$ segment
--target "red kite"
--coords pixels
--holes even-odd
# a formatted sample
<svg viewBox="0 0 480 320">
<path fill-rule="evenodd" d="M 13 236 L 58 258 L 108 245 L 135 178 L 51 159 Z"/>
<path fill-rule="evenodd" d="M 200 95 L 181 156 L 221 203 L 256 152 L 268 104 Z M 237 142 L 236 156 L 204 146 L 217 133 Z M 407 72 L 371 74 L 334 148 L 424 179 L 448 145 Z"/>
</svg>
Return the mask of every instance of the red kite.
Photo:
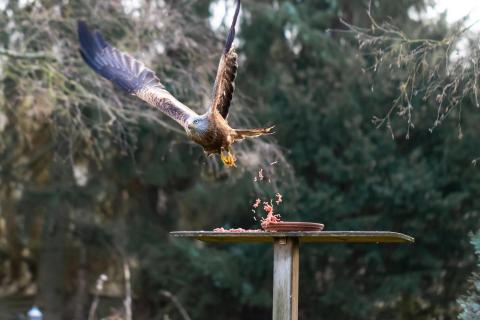
<svg viewBox="0 0 480 320">
<path fill-rule="evenodd" d="M 231 146 L 234 142 L 248 138 L 260 136 L 271 133 L 273 127 L 252 129 L 234 129 L 228 125 L 227 117 L 234 90 L 234 84 L 237 68 L 237 55 L 232 45 L 235 35 L 235 27 L 240 8 L 240 0 L 237 0 L 236 9 L 230 29 L 219 64 L 213 91 L 213 99 L 209 110 L 201 116 L 179 101 L 165 89 L 153 71 L 137 60 L 115 48 L 106 42 L 98 31 L 91 32 L 83 21 L 78 21 L 78 33 L 80 45 L 80 52 L 85 62 L 96 72 L 114 83 L 131 94 L 136 96 L 167 115 L 184 127 L 188 137 L 203 147 L 204 151 L 208 154 L 220 154 L 222 160 L 226 166 L 235 166 L 235 158 L 230 152 Z"/>
</svg>

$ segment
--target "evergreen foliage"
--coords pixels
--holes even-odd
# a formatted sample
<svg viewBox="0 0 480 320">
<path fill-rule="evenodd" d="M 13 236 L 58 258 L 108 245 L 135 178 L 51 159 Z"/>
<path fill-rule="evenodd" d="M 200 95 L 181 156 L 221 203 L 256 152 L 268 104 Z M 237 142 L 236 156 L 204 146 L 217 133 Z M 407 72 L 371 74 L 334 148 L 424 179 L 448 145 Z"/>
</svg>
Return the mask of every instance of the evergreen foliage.
<svg viewBox="0 0 480 320">
<path fill-rule="evenodd" d="M 476 271 L 470 279 L 471 284 L 471 288 L 467 295 L 463 297 L 459 300 L 459 304 L 461 308 L 461 311 L 457 319 L 464 320 L 472 320 L 480 318 L 480 275 Z M 478 259 L 480 259 L 480 233 L 476 233 L 476 234 L 472 236 L 471 242 L 475 249 L 476 254 Z M 477 262 L 477 267 L 480 266 L 480 263 Z"/>
</svg>

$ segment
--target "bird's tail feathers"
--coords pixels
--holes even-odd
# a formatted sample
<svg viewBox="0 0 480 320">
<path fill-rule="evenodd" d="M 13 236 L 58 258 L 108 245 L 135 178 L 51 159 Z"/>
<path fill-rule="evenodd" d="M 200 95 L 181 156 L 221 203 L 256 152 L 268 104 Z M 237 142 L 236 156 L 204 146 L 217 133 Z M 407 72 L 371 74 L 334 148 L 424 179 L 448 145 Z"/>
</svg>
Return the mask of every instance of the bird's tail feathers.
<svg viewBox="0 0 480 320">
<path fill-rule="evenodd" d="M 225 43 L 224 50 L 224 54 L 228 53 L 230 51 L 235 35 L 235 30 L 237 19 L 240 9 L 240 0 L 237 0 L 236 5 L 236 7 L 234 15 L 231 26 L 230 25 L 230 30 Z"/>
<path fill-rule="evenodd" d="M 272 127 L 263 128 L 245 129 L 235 129 L 235 134 L 234 139 L 237 140 L 241 140 L 247 138 L 252 138 L 265 135 L 273 134 L 274 132 L 273 133 L 274 126 L 270 126 Z"/>
</svg>

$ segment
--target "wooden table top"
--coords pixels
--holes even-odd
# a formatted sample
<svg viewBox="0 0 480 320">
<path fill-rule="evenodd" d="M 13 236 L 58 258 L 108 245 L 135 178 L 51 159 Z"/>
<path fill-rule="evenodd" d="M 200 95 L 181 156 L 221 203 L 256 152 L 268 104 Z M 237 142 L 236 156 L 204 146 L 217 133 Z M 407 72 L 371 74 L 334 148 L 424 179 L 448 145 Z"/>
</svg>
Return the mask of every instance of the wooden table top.
<svg viewBox="0 0 480 320">
<path fill-rule="evenodd" d="M 275 238 L 294 237 L 299 239 L 301 243 L 313 243 L 317 242 L 324 243 L 413 243 L 415 238 L 401 233 L 386 231 L 319 231 L 297 232 L 267 232 L 263 231 L 241 232 L 225 232 L 203 231 L 176 231 L 169 234 L 174 237 L 191 238 L 208 242 L 237 242 L 264 243 L 273 242 Z"/>
</svg>

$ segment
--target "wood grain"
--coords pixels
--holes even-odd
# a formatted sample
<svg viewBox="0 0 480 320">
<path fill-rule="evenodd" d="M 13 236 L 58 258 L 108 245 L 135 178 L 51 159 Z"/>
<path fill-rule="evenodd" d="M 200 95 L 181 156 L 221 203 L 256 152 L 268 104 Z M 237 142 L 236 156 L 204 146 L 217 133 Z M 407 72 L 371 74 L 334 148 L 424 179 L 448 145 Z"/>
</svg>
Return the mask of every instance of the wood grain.
<svg viewBox="0 0 480 320">
<path fill-rule="evenodd" d="M 274 267 L 273 290 L 273 309 L 272 316 L 273 320 L 298 320 L 298 300 L 299 266 L 299 243 L 298 238 L 291 238 L 276 238 L 274 244 Z"/>
</svg>

